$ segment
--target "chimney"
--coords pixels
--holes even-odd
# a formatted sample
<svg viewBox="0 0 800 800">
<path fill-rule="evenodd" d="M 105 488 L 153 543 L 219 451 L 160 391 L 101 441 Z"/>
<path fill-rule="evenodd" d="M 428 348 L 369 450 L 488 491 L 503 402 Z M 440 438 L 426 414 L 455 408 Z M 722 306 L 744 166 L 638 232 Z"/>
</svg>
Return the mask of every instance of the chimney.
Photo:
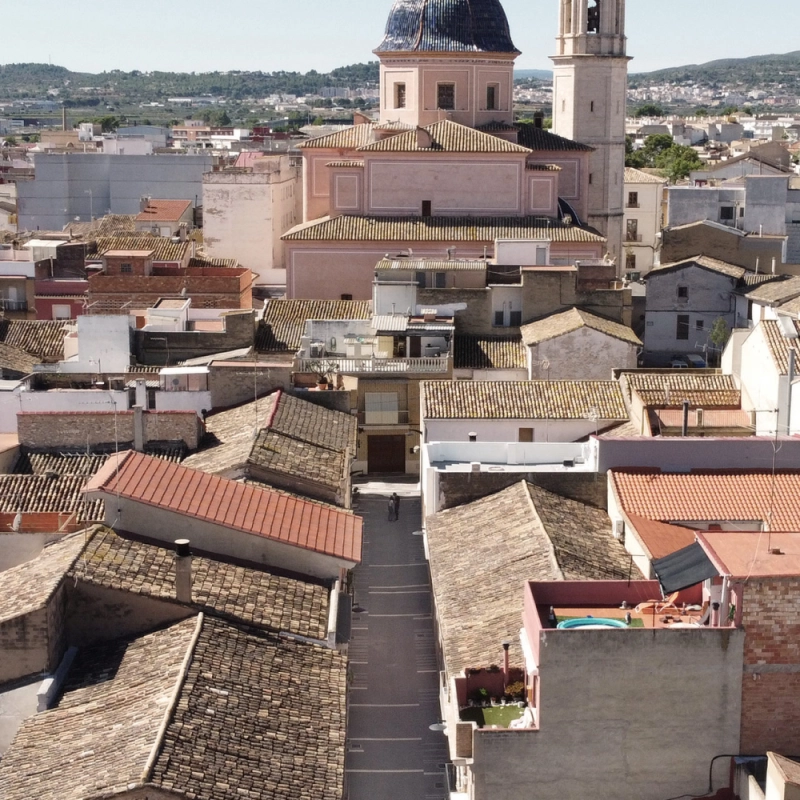
<svg viewBox="0 0 800 800">
<path fill-rule="evenodd" d="M 147 391 L 145 379 L 137 379 L 135 383 L 135 406 L 139 406 L 143 409 L 147 407 Z"/>
<path fill-rule="evenodd" d="M 187 239 L 187 226 L 185 223 L 181 223 L 178 230 L 178 235 L 181 242 L 185 242 Z"/>
<path fill-rule="evenodd" d="M 543 125 L 544 115 L 542 111 L 536 111 L 534 114 L 534 127 L 538 129 L 542 129 Z"/>
<path fill-rule="evenodd" d="M 140 212 L 145 212 L 149 206 L 150 200 L 150 196 L 140 196 Z"/>
<path fill-rule="evenodd" d="M 133 407 L 134 417 L 134 450 L 138 452 L 143 452 L 144 450 L 145 439 L 144 426 L 144 411 L 143 407 L 138 405 Z"/>
<path fill-rule="evenodd" d="M 509 685 L 510 663 L 509 655 L 510 641 L 502 641 L 503 652 L 503 664 L 504 686 L 504 690 Z"/>
<path fill-rule="evenodd" d="M 192 603 L 192 557 L 190 547 L 190 540 L 186 539 L 177 539 L 175 542 L 175 565 L 176 599 L 182 603 Z"/>
</svg>

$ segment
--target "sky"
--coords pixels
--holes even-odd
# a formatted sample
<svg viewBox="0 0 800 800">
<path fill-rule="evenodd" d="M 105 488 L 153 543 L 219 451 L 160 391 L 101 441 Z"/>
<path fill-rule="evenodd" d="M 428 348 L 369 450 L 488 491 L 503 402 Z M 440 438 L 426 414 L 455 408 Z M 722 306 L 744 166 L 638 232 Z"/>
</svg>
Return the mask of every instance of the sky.
<svg viewBox="0 0 800 800">
<path fill-rule="evenodd" d="M 64 66 L 74 71 L 97 72 L 114 69 L 196 72 L 233 70 L 294 71 L 327 71 L 336 67 L 375 59 L 371 52 L 380 42 L 392 0 L 259 0 L 250 4 L 233 3 L 229 6 L 216 0 L 194 0 L 186 5 L 165 6 L 152 0 L 136 3 L 120 0 L 106 0 L 81 7 L 79 14 L 66 10 L 64 0 L 36 0 L 36 9 L 17 17 L 12 35 L 3 36 L 0 63 L 37 62 Z M 777 0 L 758 0 L 758 14 L 754 14 L 752 0 L 727 0 L 724 5 L 706 0 L 629 0 L 627 15 L 628 54 L 634 57 L 630 69 L 633 73 L 718 59 L 800 50 L 800 3 Z M 523 55 L 516 61 L 519 69 L 550 69 L 557 24 L 557 0 L 503 0 L 514 42 Z"/>
</svg>

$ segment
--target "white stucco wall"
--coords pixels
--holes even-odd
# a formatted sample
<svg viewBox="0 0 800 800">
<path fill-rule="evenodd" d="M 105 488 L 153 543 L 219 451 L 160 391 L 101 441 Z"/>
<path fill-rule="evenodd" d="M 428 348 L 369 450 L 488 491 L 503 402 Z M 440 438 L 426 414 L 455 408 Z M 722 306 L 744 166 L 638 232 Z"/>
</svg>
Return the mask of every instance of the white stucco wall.
<svg viewBox="0 0 800 800">
<path fill-rule="evenodd" d="M 470 432 L 477 433 L 477 442 L 518 442 L 520 428 L 533 428 L 535 442 L 573 442 L 608 426 L 613 421 L 601 420 L 595 421 L 585 420 L 540 420 L 530 419 L 466 420 L 425 420 L 426 441 L 432 442 L 461 441 L 468 441 Z"/>
</svg>

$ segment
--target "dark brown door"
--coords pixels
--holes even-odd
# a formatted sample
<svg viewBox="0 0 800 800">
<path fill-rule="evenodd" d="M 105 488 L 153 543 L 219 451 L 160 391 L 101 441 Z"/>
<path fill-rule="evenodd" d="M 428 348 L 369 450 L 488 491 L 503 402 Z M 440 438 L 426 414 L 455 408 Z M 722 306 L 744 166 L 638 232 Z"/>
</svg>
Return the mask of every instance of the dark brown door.
<svg viewBox="0 0 800 800">
<path fill-rule="evenodd" d="M 405 473 L 405 457 L 406 435 L 369 435 L 368 440 L 368 470 L 369 474 L 378 473 Z"/>
<path fill-rule="evenodd" d="M 418 358 L 422 356 L 421 349 L 421 338 L 415 336 L 410 338 L 410 358 Z"/>
</svg>

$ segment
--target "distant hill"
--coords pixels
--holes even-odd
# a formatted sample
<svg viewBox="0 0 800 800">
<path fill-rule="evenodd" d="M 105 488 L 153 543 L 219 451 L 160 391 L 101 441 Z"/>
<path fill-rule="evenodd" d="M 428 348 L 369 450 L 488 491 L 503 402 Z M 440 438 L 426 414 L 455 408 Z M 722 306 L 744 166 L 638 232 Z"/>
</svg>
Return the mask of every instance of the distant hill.
<svg viewBox="0 0 800 800">
<path fill-rule="evenodd" d="M 56 99 L 64 100 L 68 106 L 80 105 L 87 97 L 100 96 L 126 101 L 159 100 L 169 97 L 207 95 L 224 96 L 232 99 L 259 98 L 275 93 L 304 94 L 318 93 L 323 87 L 354 87 L 379 83 L 379 65 L 377 61 L 365 64 L 356 64 L 337 68 L 328 73 L 262 72 L 229 71 L 225 72 L 193 73 L 124 71 L 115 70 L 97 74 L 73 72 L 63 67 L 33 63 L 0 65 L 0 99 L 25 98 L 41 98 L 57 90 Z"/>
<path fill-rule="evenodd" d="M 514 75 L 515 79 L 528 79 L 532 78 L 540 80 L 552 81 L 553 77 L 553 72 L 549 70 L 526 69 L 520 70 L 514 69 Z"/>
<path fill-rule="evenodd" d="M 800 92 L 800 50 L 788 53 L 763 55 L 742 58 L 717 60 L 698 65 L 694 64 L 660 70 L 647 73 L 634 73 L 629 76 L 629 87 L 634 88 L 658 83 L 701 84 L 707 86 L 723 85 L 734 86 L 743 90 L 759 89 L 772 90 L 779 86 L 788 93 Z"/>
</svg>

